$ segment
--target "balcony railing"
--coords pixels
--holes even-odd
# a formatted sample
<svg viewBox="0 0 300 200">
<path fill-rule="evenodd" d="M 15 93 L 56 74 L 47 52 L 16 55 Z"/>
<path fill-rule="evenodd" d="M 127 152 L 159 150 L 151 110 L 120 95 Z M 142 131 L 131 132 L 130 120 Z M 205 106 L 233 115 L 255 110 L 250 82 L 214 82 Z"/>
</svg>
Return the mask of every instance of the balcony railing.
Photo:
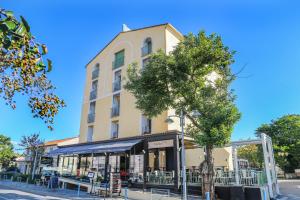
<svg viewBox="0 0 300 200">
<path fill-rule="evenodd" d="M 89 113 L 88 116 L 88 120 L 87 118 L 88 123 L 93 123 L 95 120 L 95 113 Z"/>
<path fill-rule="evenodd" d="M 152 52 L 152 48 L 147 45 L 145 47 L 144 45 L 141 49 L 142 55 L 142 57 L 147 55 L 151 53 Z"/>
<path fill-rule="evenodd" d="M 118 138 L 118 131 L 113 131 L 112 134 L 112 138 Z"/>
<path fill-rule="evenodd" d="M 150 134 L 151 132 L 151 130 L 149 126 L 147 125 L 143 126 L 142 127 L 142 134 Z"/>
<path fill-rule="evenodd" d="M 121 88 L 121 81 L 119 80 L 117 80 L 113 82 L 113 89 L 114 93 L 115 91 L 119 91 Z"/>
<path fill-rule="evenodd" d="M 113 106 L 111 109 L 111 117 L 114 117 L 119 116 L 119 109 L 120 111 L 119 106 Z"/>
<path fill-rule="evenodd" d="M 115 59 L 115 61 L 113 61 L 112 66 L 113 69 L 116 69 L 124 65 L 124 57 L 120 57 L 120 58 Z"/>
<path fill-rule="evenodd" d="M 98 78 L 99 74 L 99 69 L 95 69 L 92 73 L 92 79 L 94 79 Z"/>
<path fill-rule="evenodd" d="M 97 98 L 97 89 L 95 89 L 91 91 L 90 94 L 90 98 L 88 99 L 93 100 Z"/>
</svg>

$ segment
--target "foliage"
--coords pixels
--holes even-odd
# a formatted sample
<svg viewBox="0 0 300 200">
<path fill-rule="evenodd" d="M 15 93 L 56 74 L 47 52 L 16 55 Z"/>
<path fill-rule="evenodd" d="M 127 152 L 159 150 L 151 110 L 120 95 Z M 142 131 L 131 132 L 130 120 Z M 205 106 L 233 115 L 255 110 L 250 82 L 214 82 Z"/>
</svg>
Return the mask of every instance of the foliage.
<svg viewBox="0 0 300 200">
<path fill-rule="evenodd" d="M 208 36 L 202 31 L 197 35 L 189 34 L 175 47 L 174 51 L 167 55 L 162 51 L 158 51 L 150 56 L 149 61 L 144 69 L 140 70 L 137 64 L 133 63 L 128 69 L 128 80 L 124 87 L 131 92 L 132 92 L 136 99 L 136 107 L 149 117 L 154 117 L 169 109 L 174 109 L 177 114 L 182 110 L 190 122 L 186 130 L 188 134 L 192 136 L 197 143 L 201 145 L 205 145 L 209 155 L 206 156 L 206 161 L 209 166 L 208 173 L 210 176 L 210 187 L 213 183 L 212 177 L 213 173 L 212 150 L 214 146 L 221 146 L 229 142 L 233 126 L 240 117 L 240 115 L 234 103 L 235 97 L 232 90 L 229 90 L 230 83 L 236 78 L 231 72 L 230 65 L 234 62 L 233 57 L 234 52 L 230 51 L 228 47 L 224 46 L 220 37 L 213 34 Z M 191 114 L 194 110 L 198 111 L 201 116 L 196 118 Z"/>
<path fill-rule="evenodd" d="M 238 148 L 238 157 L 244 159 L 248 160 L 249 161 L 249 165 L 253 168 L 256 168 L 261 169 L 263 166 L 263 155 L 262 148 L 254 144 L 250 144 L 252 145 L 248 145 Z"/>
<path fill-rule="evenodd" d="M 52 130 L 53 119 L 60 108 L 65 106 L 65 102 L 53 93 L 55 88 L 47 78 L 46 74 L 52 70 L 52 61 L 48 58 L 46 62 L 43 59 L 47 53 L 47 47 L 43 44 L 36 42 L 35 38 L 30 31 L 30 27 L 24 17 L 21 16 L 19 21 L 15 18 L 12 11 L 7 11 L 0 8 L 0 96 L 5 100 L 6 104 L 11 106 L 13 109 L 17 106 L 14 97 L 17 93 L 29 96 L 28 104 L 34 117 L 40 117 Z"/>
<path fill-rule="evenodd" d="M 8 167 L 11 161 L 15 158 L 15 154 L 13 150 L 13 145 L 10 138 L 0 134 L 0 162 L 4 168 Z"/>
<path fill-rule="evenodd" d="M 270 136 L 272 139 L 273 146 L 275 159 L 277 164 L 286 172 L 294 172 L 294 169 L 300 168 L 300 115 L 292 114 L 286 115 L 281 117 L 276 120 L 272 120 L 270 124 L 262 124 L 257 130 L 258 134 L 260 133 L 264 133 Z"/>
</svg>

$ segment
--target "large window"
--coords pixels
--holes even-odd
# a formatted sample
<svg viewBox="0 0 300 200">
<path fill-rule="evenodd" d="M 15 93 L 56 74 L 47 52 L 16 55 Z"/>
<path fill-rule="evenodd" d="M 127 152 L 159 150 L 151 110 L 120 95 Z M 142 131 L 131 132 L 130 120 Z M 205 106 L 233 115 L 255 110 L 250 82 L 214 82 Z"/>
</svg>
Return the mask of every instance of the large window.
<svg viewBox="0 0 300 200">
<path fill-rule="evenodd" d="M 94 101 L 95 102 L 91 102 L 90 104 L 88 118 L 88 123 L 93 123 L 95 120 L 95 112 L 96 102 Z"/>
<path fill-rule="evenodd" d="M 142 115 L 142 128 L 141 126 L 142 130 L 142 135 L 145 134 L 150 134 L 151 132 L 151 128 L 152 124 L 151 123 L 151 119 L 147 118 L 146 116 Z"/>
<path fill-rule="evenodd" d="M 93 134 L 94 128 L 93 126 L 89 126 L 88 128 L 87 135 L 87 142 L 92 142 L 93 138 Z"/>
<path fill-rule="evenodd" d="M 98 62 L 94 67 L 92 73 L 92 79 L 94 79 L 98 78 L 99 74 L 99 71 L 100 65 Z"/>
<path fill-rule="evenodd" d="M 111 138 L 118 138 L 119 128 L 119 122 L 117 121 L 113 121 L 111 125 Z"/>
<path fill-rule="evenodd" d="M 120 51 L 116 53 L 115 54 L 115 60 L 113 62 L 113 69 L 116 69 L 124 65 L 124 57 L 125 51 L 123 50 L 121 51 Z"/>
<path fill-rule="evenodd" d="M 98 80 L 96 80 L 92 82 L 92 87 L 90 93 L 90 100 L 93 100 L 97 98 L 97 92 L 98 84 Z"/>
<path fill-rule="evenodd" d="M 114 77 L 113 88 L 113 92 L 119 91 L 121 88 L 121 70 L 119 70 L 115 72 Z"/>
<path fill-rule="evenodd" d="M 114 117 L 119 116 L 120 112 L 120 94 L 117 94 L 113 96 L 113 99 L 111 113 L 111 117 Z"/>
<path fill-rule="evenodd" d="M 152 53 L 152 42 L 151 38 L 146 38 L 143 44 L 142 51 L 142 56 L 145 56 Z"/>
</svg>

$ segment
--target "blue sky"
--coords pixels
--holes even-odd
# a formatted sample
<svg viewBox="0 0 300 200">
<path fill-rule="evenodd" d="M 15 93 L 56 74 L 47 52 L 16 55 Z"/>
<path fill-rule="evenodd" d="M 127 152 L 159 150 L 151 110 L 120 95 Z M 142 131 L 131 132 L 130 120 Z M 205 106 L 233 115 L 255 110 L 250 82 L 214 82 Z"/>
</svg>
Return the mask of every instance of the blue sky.
<svg viewBox="0 0 300 200">
<path fill-rule="evenodd" d="M 24 1 L 12 0 L 1 0 L 1 7 L 15 12 L 16 15 L 23 15 L 31 26 L 32 32 L 40 42 L 47 44 L 49 51 L 49 57 L 53 60 L 54 68 L 50 76 L 57 88 L 57 94 L 67 102 L 67 107 L 60 112 L 55 121 L 54 131 L 49 131 L 41 120 L 33 119 L 24 99 L 17 96 L 17 110 L 12 110 L 4 105 L 4 101 L 0 99 L 0 132 L 11 137 L 13 141 L 18 141 L 22 135 L 40 132 L 42 137 L 46 140 L 56 139 L 78 135 L 79 131 L 83 90 L 85 78 L 85 64 L 109 41 L 121 30 L 121 25 L 125 22 L 131 29 L 169 22 L 184 34 L 191 32 L 195 33 L 203 29 L 210 33 L 214 32 L 222 36 L 224 43 L 237 52 L 235 56 L 236 62 L 233 66 L 233 71 L 238 72 L 242 67 L 246 66 L 233 85 L 237 95 L 237 105 L 243 116 L 236 126 L 233 135 L 234 140 L 253 137 L 255 129 L 261 124 L 277 118 L 285 114 L 300 113 L 300 69 L 299 65 L 300 61 L 300 13 L 297 9 L 300 5 L 295 1 L 228 1 L 172 1 L 112 0 L 108 1 L 88 0 L 83 1 L 67 0 L 62 1 L 56 0 L 28 0 Z"/>
</svg>

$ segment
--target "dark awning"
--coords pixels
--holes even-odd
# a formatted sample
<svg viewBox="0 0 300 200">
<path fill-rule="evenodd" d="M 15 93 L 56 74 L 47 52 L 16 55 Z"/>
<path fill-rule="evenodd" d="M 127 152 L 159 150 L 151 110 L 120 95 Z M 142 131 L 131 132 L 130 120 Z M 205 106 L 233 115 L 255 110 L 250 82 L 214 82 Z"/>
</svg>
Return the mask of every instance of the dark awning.
<svg viewBox="0 0 300 200">
<path fill-rule="evenodd" d="M 133 146 L 142 141 L 140 140 L 142 139 L 134 139 L 136 140 L 122 141 L 115 141 L 103 143 L 93 144 L 79 145 L 73 146 L 61 147 L 52 151 L 51 151 L 47 154 L 50 156 L 61 155 L 76 154 L 95 153 L 106 153 L 114 152 L 118 153 L 120 152 L 124 152 L 131 149 Z"/>
</svg>

